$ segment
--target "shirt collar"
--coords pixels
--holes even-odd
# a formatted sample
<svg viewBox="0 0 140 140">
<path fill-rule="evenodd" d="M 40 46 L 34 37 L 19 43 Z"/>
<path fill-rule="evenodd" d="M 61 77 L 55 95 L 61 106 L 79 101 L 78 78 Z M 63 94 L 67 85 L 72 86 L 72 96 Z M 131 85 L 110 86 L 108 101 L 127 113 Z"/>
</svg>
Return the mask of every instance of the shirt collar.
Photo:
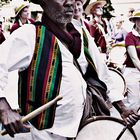
<svg viewBox="0 0 140 140">
<path fill-rule="evenodd" d="M 132 29 L 132 34 L 136 36 L 140 37 L 140 34 L 134 29 Z"/>
<path fill-rule="evenodd" d="M 77 26 L 82 27 L 82 19 L 81 22 L 75 19 L 72 19 L 72 23 Z"/>
<path fill-rule="evenodd" d="M 24 24 L 23 25 L 20 19 L 19 20 L 19 25 L 21 26 L 25 25 Z M 30 24 L 31 23 L 30 20 L 27 19 L 26 24 Z"/>
</svg>

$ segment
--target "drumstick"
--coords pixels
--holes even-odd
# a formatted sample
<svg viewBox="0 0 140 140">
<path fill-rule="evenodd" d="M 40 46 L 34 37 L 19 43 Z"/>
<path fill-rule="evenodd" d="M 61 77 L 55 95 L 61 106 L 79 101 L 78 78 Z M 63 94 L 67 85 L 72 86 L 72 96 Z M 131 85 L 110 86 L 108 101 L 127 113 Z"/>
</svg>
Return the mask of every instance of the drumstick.
<svg viewBox="0 0 140 140">
<path fill-rule="evenodd" d="M 57 97 L 45 104 L 33 111 L 25 116 L 21 119 L 21 123 L 22 121 L 23 123 L 30 120 L 41 113 L 42 112 L 57 102 L 57 101 L 62 99 L 62 97 L 61 96 L 57 96 Z M 6 135 L 7 134 L 6 130 L 4 130 L 0 132 L 0 135 Z"/>
<path fill-rule="evenodd" d="M 116 140 L 120 140 L 120 139 L 128 127 L 127 124 L 122 130 L 116 139 Z M 140 107 L 138 110 L 138 114 L 140 114 Z"/>
</svg>

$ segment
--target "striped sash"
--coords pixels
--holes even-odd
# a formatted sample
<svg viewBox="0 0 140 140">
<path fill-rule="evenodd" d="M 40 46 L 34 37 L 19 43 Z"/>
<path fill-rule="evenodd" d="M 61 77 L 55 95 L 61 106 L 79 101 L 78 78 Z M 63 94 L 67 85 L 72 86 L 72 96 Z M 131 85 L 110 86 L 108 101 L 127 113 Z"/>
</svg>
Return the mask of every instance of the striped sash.
<svg viewBox="0 0 140 140">
<path fill-rule="evenodd" d="M 83 33 L 83 37 L 84 49 L 84 53 L 86 57 L 87 62 L 88 60 L 88 65 L 89 63 L 87 70 L 89 75 L 90 72 L 92 76 L 93 74 L 95 79 L 95 76 L 98 80 L 98 76 L 95 65 L 89 52 L 88 49 L 89 44 L 88 43 L 88 38 L 86 33 L 84 29 L 82 28 Z"/>
<path fill-rule="evenodd" d="M 89 78 L 90 77 L 91 77 L 97 81 L 99 82 L 97 83 L 100 83 L 106 90 L 107 88 L 104 82 L 99 79 L 97 71 L 94 63 L 92 58 L 88 49 L 89 44 L 88 43 L 88 38 L 86 33 L 84 29 L 82 28 L 83 33 L 83 37 L 84 49 L 84 53 L 86 57 L 87 62 L 88 60 L 88 65 L 86 73 L 84 77 L 85 77 L 85 80 Z"/>
<path fill-rule="evenodd" d="M 52 33 L 47 30 L 45 26 L 41 25 L 36 25 L 36 44 L 34 53 L 33 58 L 28 68 L 25 70 L 19 73 L 19 103 L 21 108 L 21 112 L 25 115 L 36 109 L 40 106 L 48 102 L 53 99 L 58 95 L 60 87 L 60 83 L 62 75 L 61 55 L 59 47 L 56 38 Z M 52 126 L 54 119 L 54 115 L 56 106 L 54 105 L 33 119 L 32 118 L 31 122 L 36 128 L 40 129 L 49 128 Z"/>
</svg>

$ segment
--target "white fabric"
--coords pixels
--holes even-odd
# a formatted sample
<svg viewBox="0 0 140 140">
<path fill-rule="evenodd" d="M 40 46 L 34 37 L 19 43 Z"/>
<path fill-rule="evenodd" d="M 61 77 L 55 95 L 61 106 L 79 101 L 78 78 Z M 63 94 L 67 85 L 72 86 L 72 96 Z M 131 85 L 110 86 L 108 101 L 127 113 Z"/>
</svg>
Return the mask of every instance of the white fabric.
<svg viewBox="0 0 140 140">
<path fill-rule="evenodd" d="M 137 110 L 140 106 L 140 73 L 138 69 L 136 68 L 132 68 L 126 67 L 123 75 L 126 81 L 127 87 L 127 95 L 125 99 L 124 98 L 124 102 L 126 106 Z"/>
<path fill-rule="evenodd" d="M 16 134 L 14 138 L 10 137 L 9 135 L 1 136 L 0 135 L 0 140 L 68 140 L 64 137 L 63 137 L 50 133 L 45 130 L 42 130 L 40 131 L 33 127 L 31 128 L 31 132 L 26 133 L 22 133 Z"/>
<path fill-rule="evenodd" d="M 16 71 L 12 71 L 8 73 L 8 83 L 6 87 L 5 94 L 7 98 L 8 102 L 12 107 L 12 109 L 16 109 L 15 110 L 19 109 L 18 100 L 18 70 L 14 70 Z"/>
<path fill-rule="evenodd" d="M 34 49 L 35 43 L 35 29 L 34 25 L 27 26 L 29 24 L 25 25 L 21 28 L 18 29 L 9 36 L 0 46 L 0 97 L 6 97 L 7 99 L 5 92 L 6 92 L 6 88 L 8 80 L 8 72 L 12 71 L 13 70 L 20 69 L 25 69 L 29 64 L 31 60 Z"/>
<path fill-rule="evenodd" d="M 102 57 L 102 55 L 99 51 L 94 41 L 93 37 L 91 37 L 91 36 L 86 28 L 84 23 L 82 24 L 80 24 L 78 20 L 73 19 L 72 23 L 73 23 L 76 29 L 82 34 L 82 31 L 81 26 L 84 29 L 87 35 L 88 39 L 89 46 L 87 47 L 89 47 L 89 51 L 90 53 L 97 70 L 98 75 L 100 79 L 106 83 L 109 93 L 108 91 L 108 95 L 111 101 L 112 102 L 116 101 L 121 100 L 124 98 L 122 94 L 123 93 L 119 93 L 118 90 L 115 85 L 116 84 L 112 78 L 113 78 L 109 71 L 107 66 L 104 61 Z M 78 60 L 80 63 L 81 66 L 81 61 Z M 83 38 L 81 38 L 82 40 L 83 42 Z"/>
<path fill-rule="evenodd" d="M 57 42 L 59 43 L 62 56 L 62 65 L 63 69 L 62 74 L 62 79 L 60 89 L 60 95 L 62 95 L 63 99 L 58 102 L 58 107 L 56 108 L 56 112 L 55 117 L 54 124 L 52 128 L 47 131 L 49 131 L 62 136 L 73 137 L 75 137 L 77 133 L 79 124 L 83 113 L 84 102 L 86 91 L 86 84 L 82 77 L 80 72 L 79 71 L 73 64 L 73 58 L 72 54 L 68 51 L 69 50 L 60 43 L 62 42 Z"/>
</svg>

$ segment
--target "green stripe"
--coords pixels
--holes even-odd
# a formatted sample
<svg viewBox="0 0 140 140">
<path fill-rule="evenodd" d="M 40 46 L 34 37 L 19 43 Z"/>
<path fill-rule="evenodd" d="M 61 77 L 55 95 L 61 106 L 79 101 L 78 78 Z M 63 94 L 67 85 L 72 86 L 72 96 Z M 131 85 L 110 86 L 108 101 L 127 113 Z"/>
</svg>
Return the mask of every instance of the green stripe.
<svg viewBox="0 0 140 140">
<path fill-rule="evenodd" d="M 57 71 L 58 71 L 59 58 L 58 58 L 59 53 L 60 53 L 57 42 L 55 42 L 55 48 L 57 44 L 57 49 L 58 47 L 57 51 L 56 49 L 57 53 L 55 57 L 57 56 L 57 58 L 54 60 L 56 60 L 54 65 L 55 67 L 53 69 L 53 75 L 50 85 L 51 85 L 50 90 L 50 92 L 48 98 L 49 100 L 52 99 L 52 96 L 55 83 Z M 48 123 L 49 118 L 48 120 L 49 116 L 49 112 L 52 110 L 48 109 L 46 112 L 45 120 L 45 124 L 44 124 L 46 127 L 49 122 Z M 56 40 L 55 39 L 55 41 L 56 41 Z"/>
<path fill-rule="evenodd" d="M 53 69 L 53 77 L 52 77 L 52 80 L 50 84 L 51 85 L 51 88 L 50 89 L 49 99 L 51 99 L 52 98 L 52 92 L 53 92 L 54 84 L 55 84 L 56 75 L 57 73 L 56 74 L 58 66 L 59 63 L 58 63 L 59 61 L 58 61 L 58 58 L 56 58 L 56 56 L 58 56 L 59 53 L 59 49 L 56 50 L 57 52 L 56 56 L 55 56 L 55 60 L 57 60 L 57 61 L 55 61 L 55 64 L 54 64 L 54 69 Z M 56 45 L 58 46 L 57 41 L 55 45 L 56 48 Z M 55 40 L 56 41 L 56 40 Z M 57 47 L 58 48 L 58 47 Z"/>
<path fill-rule="evenodd" d="M 45 28 L 46 27 L 42 26 L 41 31 L 41 33 L 40 37 L 41 35 L 39 45 L 40 47 L 39 48 L 37 57 L 38 57 L 35 65 L 36 69 L 35 67 L 34 78 L 35 76 L 33 83 L 34 81 L 33 86 L 33 95 L 34 97 L 32 98 L 35 98 L 35 93 L 36 81 L 38 70 L 39 64 L 41 57 L 42 50 L 44 41 L 45 34 L 44 36 L 45 32 Z"/>
<path fill-rule="evenodd" d="M 95 70 L 97 74 L 96 68 L 88 49 L 89 44 L 88 44 L 88 38 L 86 33 L 82 27 L 83 32 L 83 41 L 84 41 L 84 52 L 86 56 L 86 58 L 88 61 L 92 66 Z M 98 74 L 97 75 L 98 75 Z"/>
</svg>

